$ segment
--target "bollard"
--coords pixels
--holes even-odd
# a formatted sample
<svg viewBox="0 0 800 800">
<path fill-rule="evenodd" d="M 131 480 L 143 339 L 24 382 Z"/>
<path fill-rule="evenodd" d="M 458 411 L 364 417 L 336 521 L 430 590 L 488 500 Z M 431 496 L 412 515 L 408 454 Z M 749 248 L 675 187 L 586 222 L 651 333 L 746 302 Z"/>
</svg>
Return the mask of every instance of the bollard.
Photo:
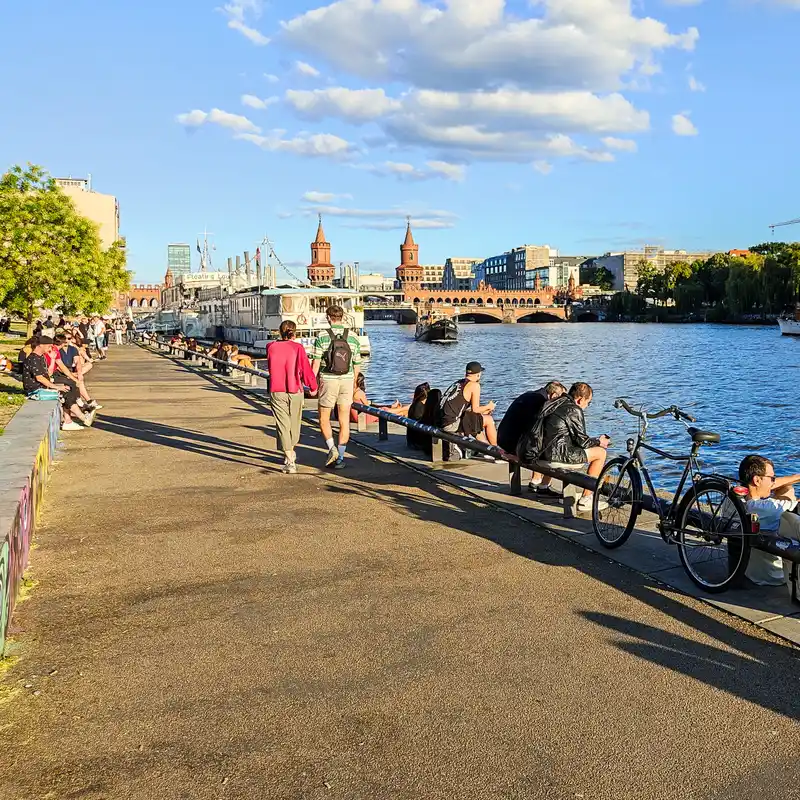
<svg viewBox="0 0 800 800">
<path fill-rule="evenodd" d="M 389 437 L 388 436 L 388 421 L 381 417 L 379 420 L 379 441 L 387 441 Z"/>
<path fill-rule="evenodd" d="M 357 432 L 367 432 L 367 415 L 361 411 L 357 416 Z M 379 421 L 379 437 L 380 435 L 380 429 L 381 421 Z"/>
<path fill-rule="evenodd" d="M 440 463 L 444 461 L 443 452 L 443 444 L 442 439 L 432 438 L 432 454 L 431 461 L 434 463 Z"/>
</svg>

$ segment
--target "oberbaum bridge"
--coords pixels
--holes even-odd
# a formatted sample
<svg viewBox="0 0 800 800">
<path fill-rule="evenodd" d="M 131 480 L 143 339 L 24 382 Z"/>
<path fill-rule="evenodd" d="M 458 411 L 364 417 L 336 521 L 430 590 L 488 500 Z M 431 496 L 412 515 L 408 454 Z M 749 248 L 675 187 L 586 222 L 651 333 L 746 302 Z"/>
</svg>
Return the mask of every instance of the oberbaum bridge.
<svg viewBox="0 0 800 800">
<path fill-rule="evenodd" d="M 400 247 L 401 261 L 395 272 L 399 286 L 396 292 L 371 292 L 363 290 L 366 305 L 365 312 L 367 319 L 394 319 L 403 324 L 415 324 L 419 310 L 428 311 L 433 309 L 453 318 L 480 323 L 536 323 L 571 320 L 571 303 L 581 297 L 581 291 L 571 276 L 567 287 L 541 287 L 538 275 L 533 290 L 502 290 L 480 282 L 476 290 L 427 289 L 424 284 L 424 269 L 419 260 L 419 245 L 415 242 L 409 221 L 404 242 Z M 308 279 L 313 286 L 330 286 L 337 271 L 331 260 L 331 245 L 326 239 L 320 218 L 316 239 L 311 245 L 312 262 L 308 266 Z M 344 276 L 344 285 L 355 285 L 354 279 Z M 581 309 L 581 319 L 594 313 Z"/>
</svg>

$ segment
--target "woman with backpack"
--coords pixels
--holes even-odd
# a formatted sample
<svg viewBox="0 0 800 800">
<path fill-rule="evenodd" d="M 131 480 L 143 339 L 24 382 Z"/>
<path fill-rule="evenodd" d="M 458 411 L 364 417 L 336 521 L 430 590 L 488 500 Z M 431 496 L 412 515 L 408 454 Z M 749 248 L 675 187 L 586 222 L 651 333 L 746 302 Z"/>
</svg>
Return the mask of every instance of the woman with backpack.
<svg viewBox="0 0 800 800">
<path fill-rule="evenodd" d="M 287 474 L 297 473 L 295 446 L 299 443 L 304 397 L 304 384 L 314 394 L 318 387 L 317 380 L 303 346 L 294 340 L 296 333 L 296 324 L 290 320 L 285 320 L 280 325 L 279 332 L 281 339 L 270 344 L 267 349 L 267 355 L 270 389 L 270 401 L 276 425 L 278 447 L 284 454 L 285 460 L 281 471 Z"/>
</svg>

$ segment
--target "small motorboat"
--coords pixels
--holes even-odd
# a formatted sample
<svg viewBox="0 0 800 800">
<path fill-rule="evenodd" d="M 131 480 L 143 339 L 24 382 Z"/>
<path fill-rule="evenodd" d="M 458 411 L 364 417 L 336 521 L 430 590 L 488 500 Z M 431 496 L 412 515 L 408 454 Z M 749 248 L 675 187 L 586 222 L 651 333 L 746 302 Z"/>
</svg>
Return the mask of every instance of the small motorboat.
<svg viewBox="0 0 800 800">
<path fill-rule="evenodd" d="M 437 311 L 429 311 L 420 316 L 417 323 L 415 334 L 415 341 L 438 343 L 453 343 L 458 341 L 458 326 L 453 319 Z"/>
</svg>

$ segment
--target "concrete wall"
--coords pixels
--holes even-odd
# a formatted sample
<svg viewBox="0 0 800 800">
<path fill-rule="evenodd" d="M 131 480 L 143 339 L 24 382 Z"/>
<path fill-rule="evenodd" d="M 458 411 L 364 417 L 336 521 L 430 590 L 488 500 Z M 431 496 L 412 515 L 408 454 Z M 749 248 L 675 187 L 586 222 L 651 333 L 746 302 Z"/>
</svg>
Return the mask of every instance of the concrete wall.
<svg viewBox="0 0 800 800">
<path fill-rule="evenodd" d="M 62 186 L 62 191 L 72 199 L 79 214 L 88 218 L 99 225 L 99 232 L 103 249 L 107 249 L 119 239 L 119 224 L 116 197 L 91 191 L 85 191 L 79 188 L 71 186 Z"/>
<path fill-rule="evenodd" d="M 0 658 L 4 652 L 14 606 L 20 590 L 45 487 L 55 453 L 59 431 L 60 413 L 57 401 L 27 401 L 10 422 L 0 439 Z"/>
</svg>

